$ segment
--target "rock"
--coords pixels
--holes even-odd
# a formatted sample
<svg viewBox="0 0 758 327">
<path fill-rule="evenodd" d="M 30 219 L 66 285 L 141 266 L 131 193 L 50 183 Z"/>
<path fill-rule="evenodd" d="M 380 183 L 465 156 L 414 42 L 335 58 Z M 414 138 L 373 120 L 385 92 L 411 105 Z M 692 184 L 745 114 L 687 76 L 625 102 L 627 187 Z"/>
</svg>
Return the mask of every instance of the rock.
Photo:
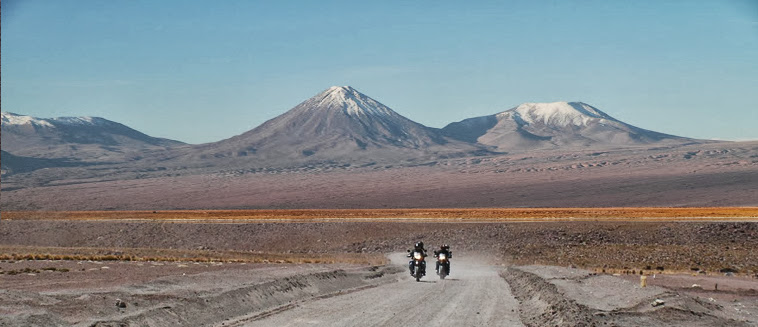
<svg viewBox="0 0 758 327">
<path fill-rule="evenodd" d="M 121 308 L 126 308 L 128 304 L 120 299 L 116 299 L 116 307 Z"/>
<path fill-rule="evenodd" d="M 651 303 L 651 306 L 655 307 L 664 305 L 665 303 L 666 302 L 660 299 L 657 299 Z"/>
</svg>

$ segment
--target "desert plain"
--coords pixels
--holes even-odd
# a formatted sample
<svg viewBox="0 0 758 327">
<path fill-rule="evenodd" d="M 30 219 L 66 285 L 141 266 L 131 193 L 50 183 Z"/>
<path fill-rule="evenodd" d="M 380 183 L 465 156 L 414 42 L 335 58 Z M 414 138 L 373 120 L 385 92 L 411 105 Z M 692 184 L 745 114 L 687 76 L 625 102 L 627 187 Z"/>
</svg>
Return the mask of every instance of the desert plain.
<svg viewBox="0 0 758 327">
<path fill-rule="evenodd" d="M 153 325 L 214 326 L 398 325 L 431 323 L 482 326 L 604 326 L 664 325 L 669 326 L 755 326 L 758 322 L 758 234 L 758 207 L 722 207 L 718 208 L 551 208 L 529 209 L 234 210 L 23 212 L 3 212 L 0 228 L 0 326 L 130 326 Z M 408 275 L 405 251 L 421 239 L 429 251 L 448 243 L 454 254 L 450 278 L 440 281 L 431 269 L 419 284 Z M 640 276 L 645 276 L 648 286 L 640 288 Z"/>
</svg>

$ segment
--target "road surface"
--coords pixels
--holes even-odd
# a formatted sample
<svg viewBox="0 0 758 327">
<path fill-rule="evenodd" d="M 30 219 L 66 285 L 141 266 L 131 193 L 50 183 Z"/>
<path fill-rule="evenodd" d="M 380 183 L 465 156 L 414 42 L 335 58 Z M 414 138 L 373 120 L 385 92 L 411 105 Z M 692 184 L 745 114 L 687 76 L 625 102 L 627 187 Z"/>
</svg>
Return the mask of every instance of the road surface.
<svg viewBox="0 0 758 327">
<path fill-rule="evenodd" d="M 455 257 L 452 262 L 451 274 L 446 280 L 441 280 L 434 274 L 434 257 L 429 257 L 427 276 L 417 283 L 408 272 L 402 276 L 399 281 L 343 295 L 304 302 L 261 318 L 257 320 L 241 322 L 239 326 L 401 326 L 523 326 L 519 319 L 518 310 L 518 301 L 513 297 L 507 284 L 498 274 L 499 266 L 488 265 L 483 261 L 475 258 Z M 394 264 L 407 266 L 407 260 L 402 252 L 389 256 Z"/>
</svg>

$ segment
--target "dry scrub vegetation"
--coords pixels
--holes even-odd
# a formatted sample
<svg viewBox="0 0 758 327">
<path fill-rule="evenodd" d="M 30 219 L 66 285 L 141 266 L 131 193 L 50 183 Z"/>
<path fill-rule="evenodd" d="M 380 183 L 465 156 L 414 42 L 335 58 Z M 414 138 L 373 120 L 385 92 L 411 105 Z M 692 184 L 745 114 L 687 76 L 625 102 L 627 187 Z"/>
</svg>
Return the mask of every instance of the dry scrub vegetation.
<svg viewBox="0 0 758 327">
<path fill-rule="evenodd" d="M 384 263 L 383 254 L 404 251 L 416 241 L 423 240 L 432 247 L 446 242 L 458 253 L 492 254 L 515 264 L 540 264 L 605 269 L 609 271 L 629 271 L 650 270 L 698 272 L 719 272 L 726 269 L 753 276 L 758 271 L 758 208 L 681 208 L 451 209 L 329 210 L 245 210 L 197 211 L 4 212 L 0 232 L 0 260 L 33 259 L 195 261 L 199 262 L 216 261 L 263 263 L 354 263 L 376 265 Z"/>
<path fill-rule="evenodd" d="M 262 263 L 316 263 L 325 264 L 342 263 L 376 265 L 386 264 L 386 258 L 379 254 L 358 254 L 354 253 L 334 254 L 258 253 L 243 251 L 213 251 L 170 249 L 128 248 L 110 249 L 99 248 L 43 247 L 5 246 L 0 246 L 0 260 L 65 260 L 88 261 L 160 261 L 183 262 L 209 262 Z"/>
</svg>

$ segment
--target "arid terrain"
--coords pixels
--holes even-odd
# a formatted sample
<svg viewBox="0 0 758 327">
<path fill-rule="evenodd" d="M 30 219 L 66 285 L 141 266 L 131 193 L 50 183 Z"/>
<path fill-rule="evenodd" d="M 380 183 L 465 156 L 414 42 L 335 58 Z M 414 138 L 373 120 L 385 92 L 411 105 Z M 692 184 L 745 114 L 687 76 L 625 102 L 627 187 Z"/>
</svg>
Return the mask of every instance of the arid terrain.
<svg viewBox="0 0 758 327">
<path fill-rule="evenodd" d="M 417 323 L 447 321 L 467 325 L 506 325 L 546 326 L 575 325 L 758 326 L 758 242 L 757 208 L 608 208 L 604 209 L 517 209 L 351 210 L 124 212 L 4 212 L 0 227 L 0 326 L 66 325 L 87 326 L 176 325 L 206 326 L 325 325 L 404 325 L 412 311 Z M 429 250 L 447 242 L 455 254 L 450 279 L 440 282 L 432 273 L 416 284 L 407 274 L 402 253 L 417 240 L 424 240 Z M 639 288 L 640 273 L 647 277 L 649 288 Z"/>
<path fill-rule="evenodd" d="M 7 1 L 2 4 L 3 52 L 0 164 L 0 327 L 36 326 L 118 327 L 131 326 L 383 326 L 557 326 L 749 326 L 758 327 L 758 94 L 757 1 L 554 1 L 420 2 L 352 1 L 215 1 L 212 8 L 200 1 Z M 422 254 L 449 247 L 450 273 L 437 275 L 435 256 Z"/>
</svg>

